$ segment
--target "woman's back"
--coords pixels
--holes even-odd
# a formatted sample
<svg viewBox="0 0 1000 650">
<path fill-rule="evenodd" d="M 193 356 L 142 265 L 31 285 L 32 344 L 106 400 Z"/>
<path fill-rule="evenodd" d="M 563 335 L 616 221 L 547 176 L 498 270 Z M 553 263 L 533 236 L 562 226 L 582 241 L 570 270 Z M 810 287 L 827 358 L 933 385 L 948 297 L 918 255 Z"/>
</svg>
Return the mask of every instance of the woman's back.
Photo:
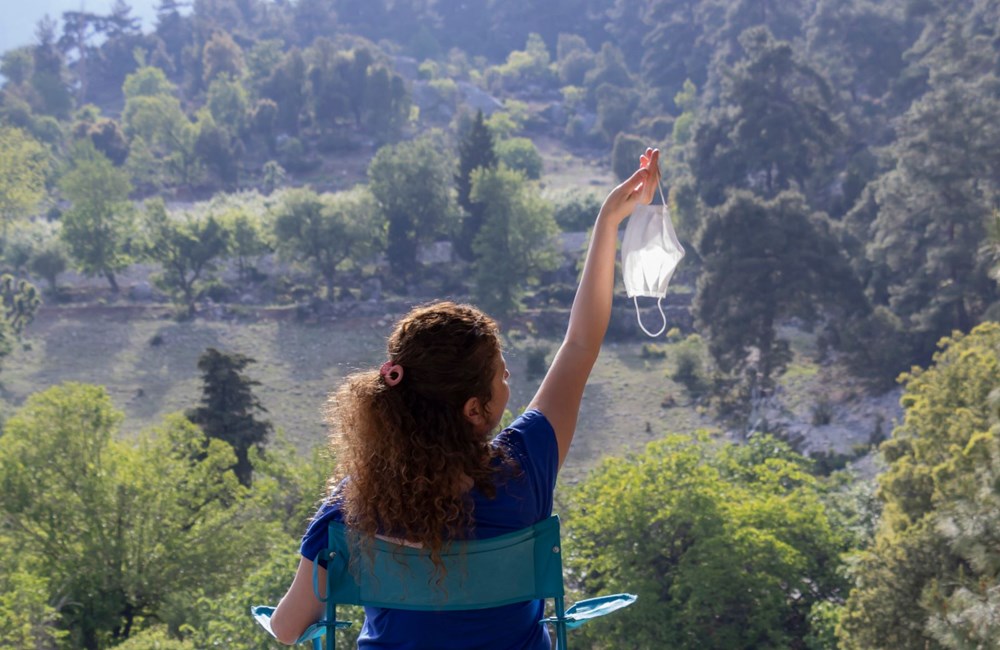
<svg viewBox="0 0 1000 650">
<path fill-rule="evenodd" d="M 506 650 L 513 648 L 537 650 L 550 648 L 546 630 L 539 622 L 543 616 L 542 601 L 532 601 L 497 608 L 454 612 L 431 612 L 365 608 L 366 621 L 359 637 L 359 649 L 386 647 L 413 650 L 439 650 L 476 648 Z M 558 451 L 553 430 L 543 415 L 537 411 L 527 411 L 493 441 L 494 445 L 503 446 L 514 463 L 510 470 L 500 468 L 496 475 L 496 495 L 491 499 L 474 487 L 470 492 L 474 525 L 469 537 L 480 539 L 493 537 L 525 528 L 550 516 L 557 469 Z M 338 502 L 334 500 L 320 508 L 303 538 L 301 550 L 303 557 L 313 560 L 326 546 L 326 531 L 329 521 L 343 521 Z"/>
</svg>

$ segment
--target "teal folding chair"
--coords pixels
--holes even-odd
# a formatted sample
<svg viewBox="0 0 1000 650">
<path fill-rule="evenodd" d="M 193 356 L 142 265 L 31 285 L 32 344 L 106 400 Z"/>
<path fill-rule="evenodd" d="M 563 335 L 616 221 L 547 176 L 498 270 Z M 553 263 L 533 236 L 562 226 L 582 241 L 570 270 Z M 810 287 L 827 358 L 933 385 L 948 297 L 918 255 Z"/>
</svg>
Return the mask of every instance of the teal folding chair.
<svg viewBox="0 0 1000 650">
<path fill-rule="evenodd" d="M 311 641 L 315 650 L 322 650 L 321 637 L 325 637 L 325 650 L 334 650 L 335 629 L 351 626 L 349 622 L 335 620 L 337 604 L 428 611 L 483 609 L 538 599 L 554 599 L 555 616 L 542 619 L 539 624 L 553 624 L 556 630 L 557 650 L 567 650 L 566 631 L 631 604 L 638 597 L 630 594 L 618 594 L 583 600 L 565 609 L 559 520 L 556 515 L 525 529 L 497 537 L 454 544 L 442 558 L 448 572 L 439 586 L 433 565 L 424 551 L 381 540 L 375 540 L 371 570 L 357 576 L 350 570 L 351 554 L 345 525 L 335 522 L 330 524 L 328 548 L 324 551 L 327 562 L 327 592 L 325 618 L 309 627 L 296 643 Z M 274 607 L 256 606 L 250 609 L 256 621 L 271 633 L 270 616 Z M 314 589 L 320 598 L 317 573 L 314 567 Z M 367 558 L 362 557 L 359 564 L 368 567 Z"/>
</svg>

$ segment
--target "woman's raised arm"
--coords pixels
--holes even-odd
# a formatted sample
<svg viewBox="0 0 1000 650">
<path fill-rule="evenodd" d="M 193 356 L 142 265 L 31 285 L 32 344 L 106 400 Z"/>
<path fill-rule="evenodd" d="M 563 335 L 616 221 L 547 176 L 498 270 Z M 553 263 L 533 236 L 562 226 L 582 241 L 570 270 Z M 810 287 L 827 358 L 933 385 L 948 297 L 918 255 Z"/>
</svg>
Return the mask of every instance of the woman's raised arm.
<svg viewBox="0 0 1000 650">
<path fill-rule="evenodd" d="M 546 375 L 528 408 L 536 408 L 544 414 L 555 430 L 561 467 L 572 441 L 585 385 L 596 360 L 610 319 L 619 224 L 641 203 L 650 203 L 659 183 L 658 150 L 648 149 L 640 160 L 640 167 L 631 177 L 611 191 L 605 200 L 594 225 L 583 271 L 571 311 L 566 335 Z"/>
</svg>

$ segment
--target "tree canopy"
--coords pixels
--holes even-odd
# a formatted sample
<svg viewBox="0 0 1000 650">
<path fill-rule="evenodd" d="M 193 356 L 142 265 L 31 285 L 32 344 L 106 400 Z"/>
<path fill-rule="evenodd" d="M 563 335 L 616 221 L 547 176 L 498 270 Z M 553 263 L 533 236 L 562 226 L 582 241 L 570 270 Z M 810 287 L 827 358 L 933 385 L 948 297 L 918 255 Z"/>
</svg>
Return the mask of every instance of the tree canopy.
<svg viewBox="0 0 1000 650">
<path fill-rule="evenodd" d="M 846 648 L 878 648 L 921 647 L 958 649 L 991 642 L 997 629 L 988 612 L 996 611 L 995 572 L 998 555 L 991 541 L 996 533 L 997 509 L 997 463 L 1000 458 L 997 399 L 1000 382 L 1000 326 L 990 323 L 977 327 L 972 333 L 943 339 L 933 364 L 925 370 L 917 368 L 904 377 L 906 418 L 882 447 L 889 467 L 879 480 L 879 497 L 884 504 L 884 515 L 879 525 L 874 547 L 860 554 L 854 573 L 857 582 L 848 599 L 838 635 Z"/>
<path fill-rule="evenodd" d="M 47 582 L 54 591 L 58 620 L 74 646 L 91 649 L 106 648 L 129 637 L 140 624 L 152 619 L 180 623 L 189 614 L 197 595 L 219 593 L 234 585 L 242 574 L 243 558 L 268 532 L 255 513 L 243 507 L 246 496 L 230 468 L 236 459 L 230 445 L 209 438 L 183 417 L 175 416 L 129 443 L 118 439 L 122 413 L 114 408 L 104 388 L 79 384 L 63 384 L 35 394 L 6 422 L 0 442 L 0 483 L 5 487 L 0 541 L 7 542 L 4 557 L 16 548 L 38 585 Z M 41 609 L 36 616 L 51 617 L 52 611 Z"/>
<path fill-rule="evenodd" d="M 567 563 L 584 593 L 627 591 L 640 596 L 635 604 L 599 625 L 581 629 L 578 634 L 595 647 L 656 647 L 668 640 L 671 648 L 725 648 L 800 647 L 811 632 L 810 611 L 824 604 L 838 601 L 846 585 L 836 571 L 845 540 L 825 509 L 816 480 L 806 472 L 807 462 L 778 440 L 765 436 L 754 437 L 745 447 L 716 443 L 701 434 L 694 436 L 669 435 L 627 458 L 607 459 L 570 495 L 567 518 Z"/>
</svg>

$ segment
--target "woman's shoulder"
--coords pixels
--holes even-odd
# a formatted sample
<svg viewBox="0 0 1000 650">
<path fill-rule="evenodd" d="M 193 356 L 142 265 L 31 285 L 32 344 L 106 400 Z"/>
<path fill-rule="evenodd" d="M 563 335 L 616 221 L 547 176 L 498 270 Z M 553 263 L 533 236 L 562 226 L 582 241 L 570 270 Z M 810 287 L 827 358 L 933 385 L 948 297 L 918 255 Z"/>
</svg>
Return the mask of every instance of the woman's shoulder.
<svg viewBox="0 0 1000 650">
<path fill-rule="evenodd" d="M 541 411 L 530 409 L 521 414 L 495 438 L 493 444 L 502 448 L 513 458 L 532 483 L 535 490 L 544 493 L 553 491 L 558 470 L 558 447 L 553 427 Z"/>
<path fill-rule="evenodd" d="M 339 496 L 339 487 L 324 499 L 309 522 L 301 541 L 300 550 L 302 555 L 308 559 L 313 560 L 319 551 L 326 547 L 327 537 L 327 528 L 331 522 L 343 522 L 342 501 Z"/>
<path fill-rule="evenodd" d="M 542 412 L 536 409 L 530 409 L 525 411 L 499 433 L 494 440 L 494 445 L 521 450 L 531 454 L 544 454 L 557 449 L 554 429 Z"/>
</svg>

